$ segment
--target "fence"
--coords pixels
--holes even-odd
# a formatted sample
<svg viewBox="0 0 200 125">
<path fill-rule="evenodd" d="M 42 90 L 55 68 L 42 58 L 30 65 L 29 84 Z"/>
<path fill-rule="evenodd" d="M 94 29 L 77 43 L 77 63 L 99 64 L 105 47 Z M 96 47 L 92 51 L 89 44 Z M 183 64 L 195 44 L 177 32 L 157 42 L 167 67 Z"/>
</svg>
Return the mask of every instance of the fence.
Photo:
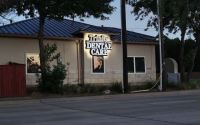
<svg viewBox="0 0 200 125">
<path fill-rule="evenodd" d="M 25 96 L 26 94 L 26 88 L 25 71 L 25 65 L 21 64 L 12 64 L 8 65 L 0 65 L 0 97 L 14 97 Z"/>
</svg>

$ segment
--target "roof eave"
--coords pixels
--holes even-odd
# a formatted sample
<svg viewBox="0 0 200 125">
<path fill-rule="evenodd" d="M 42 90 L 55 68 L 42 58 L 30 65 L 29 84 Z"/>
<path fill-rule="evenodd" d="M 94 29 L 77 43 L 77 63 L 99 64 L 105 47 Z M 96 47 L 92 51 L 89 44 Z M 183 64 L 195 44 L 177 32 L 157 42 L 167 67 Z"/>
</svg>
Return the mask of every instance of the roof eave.
<svg viewBox="0 0 200 125">
<path fill-rule="evenodd" d="M 12 38 L 10 37 L 15 38 L 26 38 L 33 39 L 37 39 L 37 36 L 31 36 L 25 35 L 11 34 L 0 34 L 0 37 L 7 37 Z M 78 40 L 82 40 L 82 38 L 75 37 L 73 38 L 59 37 L 44 37 L 45 40 L 64 40 L 69 41 Z"/>
<path fill-rule="evenodd" d="M 143 42 L 136 41 L 132 42 L 134 41 L 127 41 L 127 44 L 135 44 L 148 45 L 157 45 L 158 43 L 159 42 L 149 41 L 141 41 Z M 121 44 L 121 41 L 115 40 L 113 40 L 113 42 Z"/>
<path fill-rule="evenodd" d="M 74 35 L 78 34 L 91 33 L 105 34 L 112 35 L 119 35 L 121 33 L 117 33 L 107 32 L 103 32 L 102 30 L 102 32 L 88 31 L 81 31 L 79 32 L 74 34 Z"/>
<path fill-rule="evenodd" d="M 20 35 L 18 34 L 0 34 L 0 37 L 4 37 L 15 38 L 22 38 L 33 39 L 37 39 L 37 36 Z M 72 41 L 79 40 L 83 40 L 83 38 L 75 37 L 71 38 L 61 37 L 44 37 L 45 40 L 59 40 Z M 138 44 L 153 45 L 157 45 L 158 43 L 159 42 L 151 41 L 141 41 L 143 42 L 136 41 L 132 42 L 134 41 L 127 41 L 128 44 Z M 116 43 L 121 43 L 121 41 L 117 40 L 111 40 Z M 93 32 L 86 32 L 89 33 L 95 33 Z"/>
</svg>

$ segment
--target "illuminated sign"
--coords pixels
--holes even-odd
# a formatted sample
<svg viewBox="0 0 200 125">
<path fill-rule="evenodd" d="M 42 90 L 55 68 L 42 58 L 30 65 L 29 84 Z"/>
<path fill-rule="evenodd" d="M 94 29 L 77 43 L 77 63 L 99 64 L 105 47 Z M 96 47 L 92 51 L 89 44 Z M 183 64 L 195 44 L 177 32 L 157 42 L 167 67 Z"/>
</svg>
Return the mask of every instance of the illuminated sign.
<svg viewBox="0 0 200 125">
<path fill-rule="evenodd" d="M 86 37 L 87 37 L 85 41 L 85 48 L 90 50 L 90 55 L 95 56 L 107 56 L 109 52 L 112 48 L 112 42 L 110 41 L 110 37 L 108 35 L 100 34 L 87 34 Z"/>
</svg>

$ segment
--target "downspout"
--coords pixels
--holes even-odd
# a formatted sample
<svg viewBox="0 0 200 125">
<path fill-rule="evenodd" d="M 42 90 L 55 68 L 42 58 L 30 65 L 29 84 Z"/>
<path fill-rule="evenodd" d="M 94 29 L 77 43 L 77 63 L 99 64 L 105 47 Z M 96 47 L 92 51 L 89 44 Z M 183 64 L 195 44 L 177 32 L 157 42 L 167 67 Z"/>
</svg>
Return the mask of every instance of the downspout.
<svg viewBox="0 0 200 125">
<path fill-rule="evenodd" d="M 80 52 L 79 50 L 80 54 L 80 83 L 83 87 L 84 85 L 84 41 L 82 40 L 80 41 L 79 42 L 79 46 Z"/>
<path fill-rule="evenodd" d="M 79 53 L 80 55 L 79 50 L 79 41 L 76 42 L 77 56 L 77 66 L 78 78 L 77 77 L 78 81 L 78 86 L 80 83 L 80 61 L 79 57 L 80 59 Z"/>
</svg>

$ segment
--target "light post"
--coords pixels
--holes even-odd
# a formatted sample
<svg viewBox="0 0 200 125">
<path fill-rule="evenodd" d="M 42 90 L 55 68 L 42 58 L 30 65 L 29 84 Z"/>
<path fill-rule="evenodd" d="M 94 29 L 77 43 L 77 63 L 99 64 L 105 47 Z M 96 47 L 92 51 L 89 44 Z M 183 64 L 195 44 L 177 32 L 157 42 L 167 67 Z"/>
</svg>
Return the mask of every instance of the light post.
<svg viewBox="0 0 200 125">
<path fill-rule="evenodd" d="M 160 8 L 161 2 L 161 0 L 157 0 L 157 6 L 158 20 L 158 25 L 159 39 L 159 52 L 160 56 L 159 54 L 160 58 L 160 83 L 159 90 L 162 91 L 163 91 L 163 59 L 164 55 L 162 54 L 164 54 L 163 49 L 164 49 L 162 37 L 163 35 L 163 30 L 162 26 L 163 28 L 162 19 L 162 15 L 160 10 L 161 6 Z"/>
</svg>

